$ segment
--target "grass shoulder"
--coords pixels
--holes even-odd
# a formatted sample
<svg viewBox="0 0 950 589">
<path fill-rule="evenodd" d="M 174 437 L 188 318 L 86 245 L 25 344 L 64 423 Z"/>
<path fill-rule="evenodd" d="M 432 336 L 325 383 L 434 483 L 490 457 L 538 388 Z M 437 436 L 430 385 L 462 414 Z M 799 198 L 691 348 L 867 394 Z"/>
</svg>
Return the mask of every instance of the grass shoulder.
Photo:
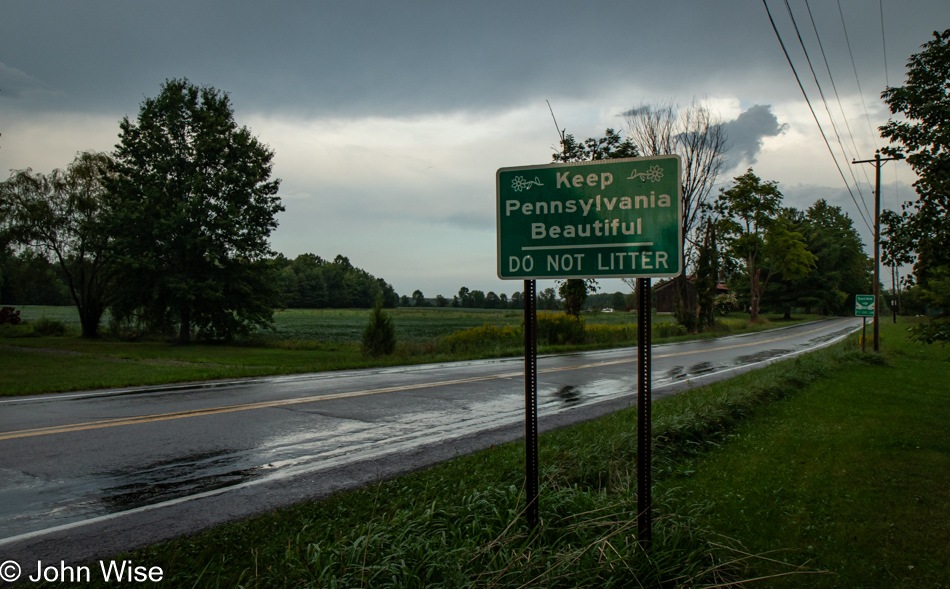
<svg viewBox="0 0 950 589">
<path fill-rule="evenodd" d="M 945 347 L 921 345 L 908 340 L 906 326 L 882 325 L 882 361 L 848 366 L 785 400 L 771 405 L 729 434 L 726 445 L 683 466 L 692 475 L 665 482 L 666 487 L 676 487 L 687 503 L 700 502 L 710 505 L 699 521 L 721 535 L 737 540 L 744 551 L 764 557 L 746 560 L 745 577 L 770 577 L 761 587 L 942 587 L 950 577 L 950 506 L 945 489 L 950 488 L 950 438 L 946 434 L 950 416 L 950 355 Z"/>
</svg>

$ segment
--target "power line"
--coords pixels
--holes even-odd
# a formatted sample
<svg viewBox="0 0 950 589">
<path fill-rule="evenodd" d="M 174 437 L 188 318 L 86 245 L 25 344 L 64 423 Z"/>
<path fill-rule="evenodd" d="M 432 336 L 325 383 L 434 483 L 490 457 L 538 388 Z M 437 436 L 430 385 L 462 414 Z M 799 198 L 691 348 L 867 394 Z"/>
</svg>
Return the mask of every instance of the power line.
<svg viewBox="0 0 950 589">
<path fill-rule="evenodd" d="M 880 9 L 881 25 L 882 46 L 883 52 L 883 56 L 885 76 L 885 83 L 888 88 L 890 86 L 889 81 L 887 62 L 887 56 L 885 34 L 884 25 L 884 21 L 883 0 L 879 0 Z"/>
<path fill-rule="evenodd" d="M 809 98 L 804 88 L 800 78 L 790 57 L 772 16 L 766 0 L 762 0 L 768 15 L 771 25 L 788 63 L 817 125 L 821 133 L 823 139 L 830 153 L 842 179 L 852 199 L 855 204 L 859 214 L 867 227 L 873 233 L 871 226 L 860 207 L 845 177 L 823 130 Z"/>
<path fill-rule="evenodd" d="M 819 92 L 820 97 L 827 113 L 840 148 L 847 158 L 847 151 L 844 146 L 838 128 L 832 115 L 820 83 L 810 58 L 788 0 L 785 0 L 786 7 L 807 63 Z M 861 197 L 861 201 L 864 206 L 864 210 L 871 216 L 866 201 L 852 169 L 848 170 Z M 815 30 L 816 36 L 823 57 L 825 56 L 821 42 L 812 17 L 812 23 Z M 825 61 L 829 76 L 832 80 L 832 86 L 834 87 L 833 77 L 832 76 L 826 60 Z M 837 161 L 836 156 L 832 153 L 832 157 Z M 811 12 L 809 7 L 809 15 L 811 18 Z M 857 149 L 855 149 L 855 158 L 857 153 Z"/>
<path fill-rule="evenodd" d="M 854 134 L 850 126 L 847 115 L 845 114 L 839 94 L 820 37 L 808 0 L 805 0 L 805 3 L 825 65 L 838 105 L 854 150 L 851 158 L 853 159 L 857 157 L 859 151 L 856 145 Z M 854 176 L 854 172 L 853 167 L 849 167 L 851 174 L 862 201 L 865 205 L 865 211 L 870 215 L 863 192 L 858 181 Z M 867 174 L 867 170 L 862 167 L 861 169 L 865 176 L 868 186 L 871 186 L 871 181 Z"/>
<path fill-rule="evenodd" d="M 859 92 L 869 128 L 871 132 L 871 136 L 876 148 L 878 148 L 875 132 L 871 123 L 867 108 L 856 67 L 846 27 L 840 0 L 837 0 L 837 4 L 847 46 Z"/>
</svg>

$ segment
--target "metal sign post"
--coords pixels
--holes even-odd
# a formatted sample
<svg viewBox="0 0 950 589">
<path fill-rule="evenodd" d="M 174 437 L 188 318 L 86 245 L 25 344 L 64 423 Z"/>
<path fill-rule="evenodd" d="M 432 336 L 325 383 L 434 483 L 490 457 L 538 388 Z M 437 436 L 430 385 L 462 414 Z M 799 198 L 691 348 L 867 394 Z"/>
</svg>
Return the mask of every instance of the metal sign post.
<svg viewBox="0 0 950 589">
<path fill-rule="evenodd" d="M 637 472 L 638 490 L 638 535 L 644 549 L 649 549 L 652 542 L 652 433 L 651 346 L 651 314 L 652 310 L 651 281 L 647 279 L 637 279 L 638 303 L 638 333 L 637 337 L 638 349 L 638 392 L 637 396 L 638 440 Z"/>
<path fill-rule="evenodd" d="M 527 520 L 533 530 L 539 522 L 538 498 L 539 494 L 538 452 L 537 391 L 537 358 L 536 285 L 535 280 L 524 280 L 524 296 L 525 380 L 525 426 L 526 448 L 526 474 Z"/>
<path fill-rule="evenodd" d="M 680 156 L 664 156 L 502 168 L 496 172 L 497 274 L 503 280 L 524 280 L 525 322 L 525 407 L 527 520 L 533 529 L 540 521 L 538 505 L 538 457 L 536 279 L 637 278 L 641 301 L 638 317 L 638 481 L 639 535 L 646 548 L 652 540 L 651 453 L 651 311 L 650 278 L 675 278 L 684 270 L 682 223 L 683 213 Z"/>
</svg>

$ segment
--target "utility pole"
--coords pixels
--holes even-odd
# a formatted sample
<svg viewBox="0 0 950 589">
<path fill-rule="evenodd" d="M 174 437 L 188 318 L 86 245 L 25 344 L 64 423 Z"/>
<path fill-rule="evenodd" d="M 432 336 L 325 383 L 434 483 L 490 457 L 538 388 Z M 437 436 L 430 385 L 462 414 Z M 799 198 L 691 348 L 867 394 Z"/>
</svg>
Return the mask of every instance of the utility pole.
<svg viewBox="0 0 950 589">
<path fill-rule="evenodd" d="M 873 160 L 853 160 L 852 164 L 869 163 L 876 167 L 874 229 L 874 258 L 875 262 L 874 273 L 873 293 L 875 298 L 874 306 L 873 329 L 874 351 L 879 353 L 879 322 L 880 300 L 879 292 L 880 276 L 880 194 L 881 166 L 888 161 L 893 161 L 899 158 L 882 158 L 878 149 Z"/>
</svg>

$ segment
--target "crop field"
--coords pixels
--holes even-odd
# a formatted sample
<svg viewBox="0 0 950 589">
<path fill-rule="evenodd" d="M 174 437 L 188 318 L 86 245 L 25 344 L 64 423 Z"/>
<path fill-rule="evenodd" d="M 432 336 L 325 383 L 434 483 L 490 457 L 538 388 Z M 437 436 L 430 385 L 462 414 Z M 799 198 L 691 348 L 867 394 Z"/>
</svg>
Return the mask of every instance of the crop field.
<svg viewBox="0 0 950 589">
<path fill-rule="evenodd" d="M 287 309 L 274 312 L 274 330 L 261 330 L 255 335 L 261 339 L 275 341 L 315 341 L 323 343 L 358 343 L 369 316 L 369 309 Z M 421 343 L 433 341 L 461 330 L 491 324 L 500 326 L 511 325 L 520 325 L 523 320 L 523 311 L 459 308 L 400 308 L 388 310 L 394 321 L 398 341 L 408 343 Z M 20 306 L 21 318 L 28 322 L 44 317 L 64 322 L 79 334 L 79 317 L 75 307 L 59 306 Z M 615 312 L 611 313 L 584 313 L 585 323 L 594 324 L 619 325 L 636 322 L 636 313 Z M 655 317 L 654 322 L 671 322 L 673 318 L 667 314 Z M 105 328 L 109 322 L 107 315 L 102 323 Z"/>
<path fill-rule="evenodd" d="M 522 311 L 448 308 L 402 308 L 390 310 L 396 329 L 397 345 L 394 354 L 380 358 L 365 357 L 361 349 L 362 332 L 369 318 L 369 309 L 282 310 L 275 313 L 273 329 L 262 330 L 247 339 L 225 342 L 197 342 L 184 347 L 165 337 L 151 336 L 129 340 L 110 334 L 106 325 L 99 339 L 81 339 L 76 308 L 27 306 L 18 308 L 26 325 L 0 325 L 0 397 L 6 396 L 217 379 L 453 361 L 523 355 Z M 539 353 L 552 353 L 636 345 L 636 313 L 583 313 L 584 325 L 571 324 L 562 313 L 545 312 L 539 318 Z M 720 319 L 712 331 L 690 335 L 668 315 L 654 316 L 653 342 L 677 341 L 768 329 L 769 321 L 749 326 L 747 316 L 738 315 Z M 817 317 L 801 316 L 794 321 L 804 321 Z"/>
<path fill-rule="evenodd" d="M 432 309 L 397 308 L 388 311 L 393 319 L 398 341 L 410 343 L 422 343 L 443 337 L 457 331 L 490 323 L 502 325 L 516 325 L 521 322 L 522 312 L 514 310 L 504 311 L 477 309 L 456 309 L 452 308 Z M 281 340 L 312 340 L 329 343 L 358 342 L 369 317 L 369 311 L 361 309 L 288 309 L 274 313 L 275 329 L 272 335 L 264 332 L 265 337 Z"/>
</svg>

